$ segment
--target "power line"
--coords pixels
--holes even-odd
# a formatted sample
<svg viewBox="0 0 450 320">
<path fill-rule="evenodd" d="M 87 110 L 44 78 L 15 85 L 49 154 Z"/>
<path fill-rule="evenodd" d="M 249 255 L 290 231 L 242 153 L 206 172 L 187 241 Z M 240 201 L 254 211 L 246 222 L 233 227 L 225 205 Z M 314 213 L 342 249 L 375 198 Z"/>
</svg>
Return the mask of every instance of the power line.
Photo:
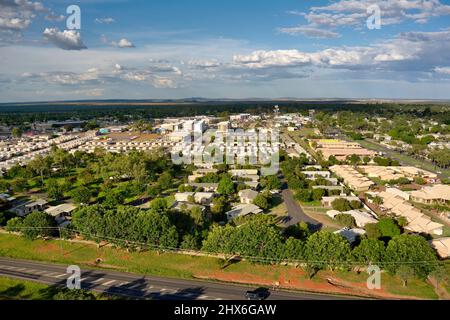
<svg viewBox="0 0 450 320">
<path fill-rule="evenodd" d="M 331 259 L 329 260 L 319 260 L 315 261 L 311 260 L 273 258 L 269 257 L 253 256 L 248 256 L 237 253 L 232 253 L 212 252 L 201 250 L 195 250 L 183 249 L 176 247 L 172 247 L 130 240 L 129 239 L 117 238 L 92 234 L 87 232 L 74 229 L 65 229 L 73 233 L 77 233 L 81 235 L 85 235 L 95 239 L 113 241 L 121 242 L 128 245 L 132 244 L 133 245 L 168 251 L 179 252 L 195 252 L 201 254 L 218 256 L 216 255 L 236 255 L 240 258 L 247 260 L 266 263 L 275 262 L 284 263 L 282 262 L 303 264 L 307 263 L 312 264 L 340 264 L 361 265 L 361 262 L 353 261 L 336 261 Z M 439 261 L 425 261 L 372 261 L 367 265 L 374 265 L 381 264 L 379 265 L 396 264 L 412 264 L 416 265 L 423 264 L 435 264 Z M 60 231 L 64 229 L 59 227 L 15 227 L 15 229 L 25 229 L 52 230 L 56 230 Z"/>
</svg>

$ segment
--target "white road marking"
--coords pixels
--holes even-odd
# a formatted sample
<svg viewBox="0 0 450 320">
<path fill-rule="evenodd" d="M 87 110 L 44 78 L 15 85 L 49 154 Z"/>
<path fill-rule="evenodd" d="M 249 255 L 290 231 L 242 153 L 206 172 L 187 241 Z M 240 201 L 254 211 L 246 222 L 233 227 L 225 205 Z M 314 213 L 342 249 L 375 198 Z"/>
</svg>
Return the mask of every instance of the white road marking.
<svg viewBox="0 0 450 320">
<path fill-rule="evenodd" d="M 107 282 L 106 282 L 102 284 L 104 286 L 108 286 L 115 282 L 117 280 L 112 280 Z"/>
<path fill-rule="evenodd" d="M 141 286 L 142 286 L 142 283 L 138 283 L 130 287 L 128 288 L 131 289 Z"/>
<path fill-rule="evenodd" d="M 100 278 L 98 279 L 97 279 L 93 281 L 92 282 L 92 283 L 96 283 L 101 281 L 105 279 L 104 278 Z"/>
<path fill-rule="evenodd" d="M 64 274 L 60 274 L 56 276 L 56 278 L 60 278 L 64 276 L 68 276 L 67 275 L 66 273 L 62 273 Z"/>
</svg>

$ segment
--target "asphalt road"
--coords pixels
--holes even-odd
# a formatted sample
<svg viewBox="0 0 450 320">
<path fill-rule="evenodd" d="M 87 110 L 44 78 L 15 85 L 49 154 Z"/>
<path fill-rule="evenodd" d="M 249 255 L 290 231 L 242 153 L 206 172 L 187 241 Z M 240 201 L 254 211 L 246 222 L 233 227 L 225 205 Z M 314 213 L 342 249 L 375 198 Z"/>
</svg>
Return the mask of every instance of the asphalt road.
<svg viewBox="0 0 450 320">
<path fill-rule="evenodd" d="M 287 188 L 287 184 L 285 182 L 282 188 L 282 197 L 287 209 L 288 215 L 284 222 L 284 224 L 286 227 L 297 224 L 303 221 L 307 223 L 311 231 L 315 231 L 320 229 L 322 225 L 321 223 L 304 213 L 302 209 L 294 198 L 292 191 Z"/>
<path fill-rule="evenodd" d="M 135 298 L 142 298 L 168 300 L 242 300 L 246 291 L 254 289 L 254 287 L 195 280 L 186 280 L 139 275 L 128 273 L 105 270 L 100 270 L 81 268 L 81 287 L 87 289 Z M 70 274 L 66 272 L 68 266 L 64 265 L 6 258 L 0 257 L 0 276 L 4 276 L 43 283 L 49 285 L 66 286 L 67 280 Z M 353 297 L 329 295 L 277 290 L 270 290 L 269 300 L 341 300 L 356 299 Z"/>
</svg>

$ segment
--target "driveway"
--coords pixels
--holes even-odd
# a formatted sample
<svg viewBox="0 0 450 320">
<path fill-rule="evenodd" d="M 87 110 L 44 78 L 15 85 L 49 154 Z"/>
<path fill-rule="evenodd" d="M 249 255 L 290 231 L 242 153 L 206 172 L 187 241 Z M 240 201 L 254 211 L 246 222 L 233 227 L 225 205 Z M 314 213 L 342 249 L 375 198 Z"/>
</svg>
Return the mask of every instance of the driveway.
<svg viewBox="0 0 450 320">
<path fill-rule="evenodd" d="M 286 227 L 297 224 L 303 221 L 307 223 L 311 231 L 317 231 L 321 229 L 322 225 L 321 223 L 307 215 L 300 206 L 294 198 L 292 191 L 288 189 L 286 182 L 283 183 L 282 190 L 282 197 L 287 209 L 288 215 L 283 222 Z"/>
</svg>

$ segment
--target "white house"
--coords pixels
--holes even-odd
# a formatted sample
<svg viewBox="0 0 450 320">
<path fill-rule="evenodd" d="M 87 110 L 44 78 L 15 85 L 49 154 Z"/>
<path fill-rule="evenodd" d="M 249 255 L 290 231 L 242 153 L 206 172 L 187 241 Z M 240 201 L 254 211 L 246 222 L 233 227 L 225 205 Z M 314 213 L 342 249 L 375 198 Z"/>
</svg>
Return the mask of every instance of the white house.
<svg viewBox="0 0 450 320">
<path fill-rule="evenodd" d="M 238 196 L 239 194 L 240 202 L 243 203 L 248 204 L 252 204 L 254 199 L 258 196 L 259 193 L 256 191 L 250 189 L 247 189 L 239 191 Z"/>
</svg>

